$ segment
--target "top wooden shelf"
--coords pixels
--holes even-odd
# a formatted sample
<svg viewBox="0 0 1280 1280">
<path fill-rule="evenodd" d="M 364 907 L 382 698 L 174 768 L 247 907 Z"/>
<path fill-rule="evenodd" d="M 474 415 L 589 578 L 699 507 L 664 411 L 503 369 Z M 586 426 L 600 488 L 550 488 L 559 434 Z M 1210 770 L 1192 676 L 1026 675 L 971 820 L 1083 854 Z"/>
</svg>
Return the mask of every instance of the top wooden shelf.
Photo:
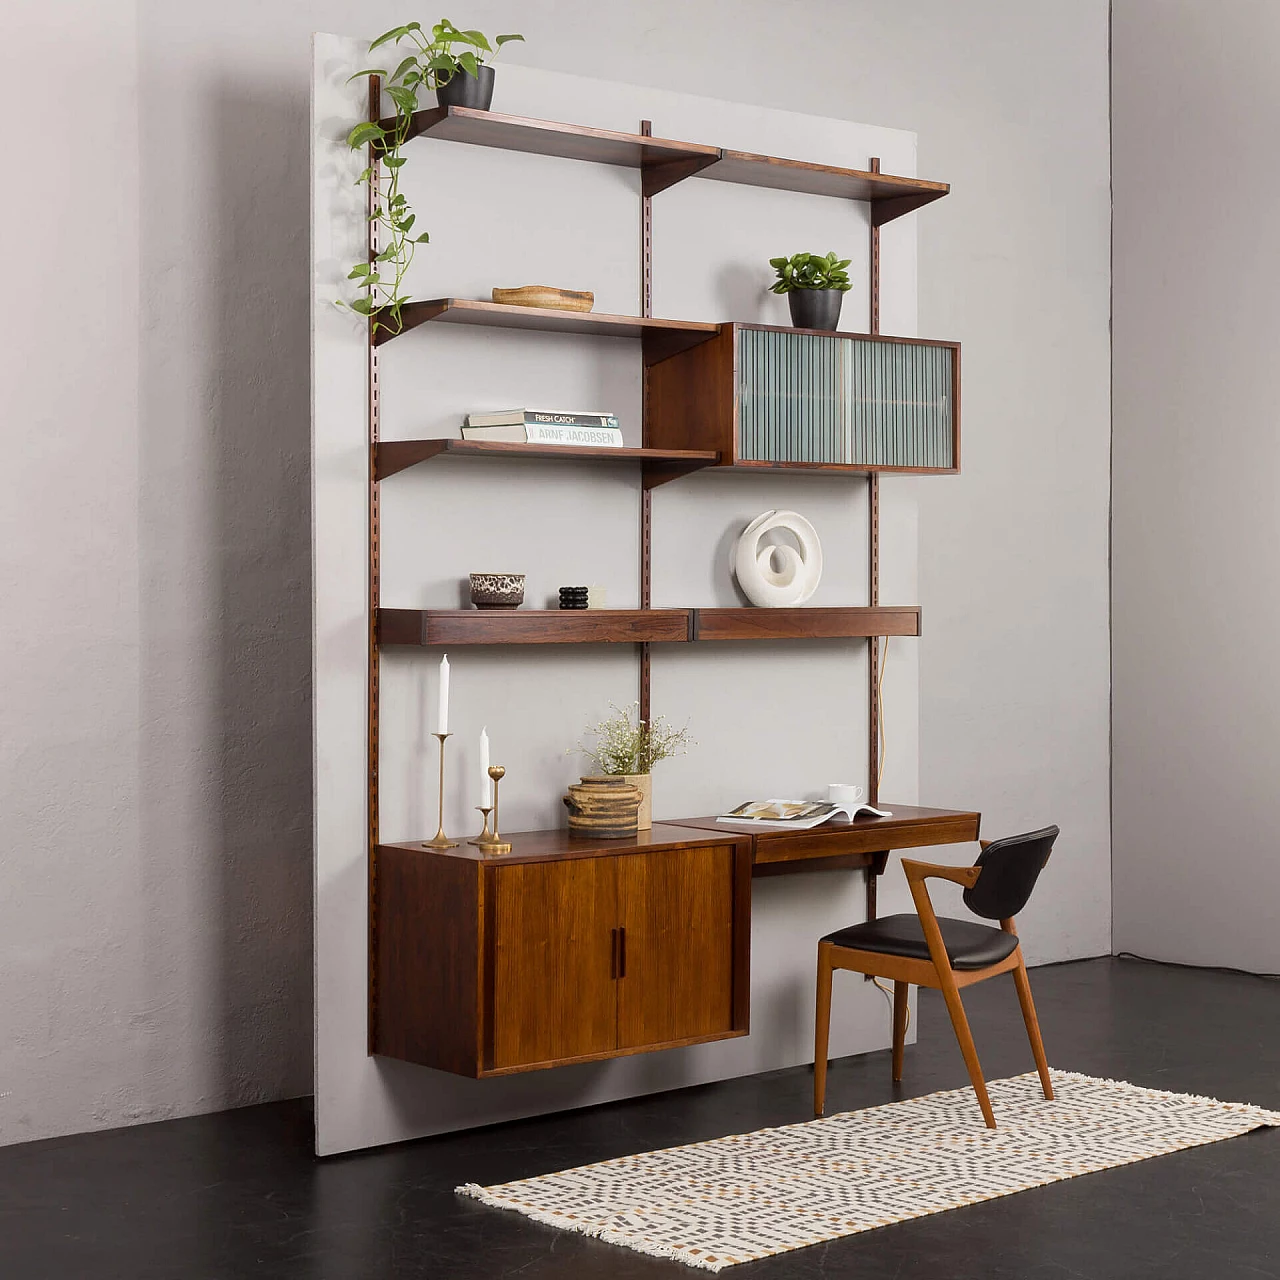
<svg viewBox="0 0 1280 1280">
<path fill-rule="evenodd" d="M 744 152 L 727 150 L 722 152 L 720 161 L 697 175 L 706 179 L 839 198 L 871 202 L 872 225 L 879 226 L 947 195 L 949 184 L 799 161 Z"/>
<path fill-rule="evenodd" d="M 435 107 L 412 114 L 406 140 L 419 136 L 642 170 L 645 195 L 652 195 L 719 160 L 722 152 L 717 147 L 458 107 Z M 395 117 L 380 121 L 385 129 L 394 129 Z"/>
<path fill-rule="evenodd" d="M 691 177 L 868 202 L 872 205 L 872 224 L 879 226 L 947 195 L 949 184 L 724 149 L 713 146 L 457 107 L 435 107 L 412 114 L 406 140 L 421 136 L 528 153 L 641 169 L 643 193 L 649 197 L 684 179 Z M 380 121 L 384 128 L 394 128 L 394 117 Z"/>
</svg>

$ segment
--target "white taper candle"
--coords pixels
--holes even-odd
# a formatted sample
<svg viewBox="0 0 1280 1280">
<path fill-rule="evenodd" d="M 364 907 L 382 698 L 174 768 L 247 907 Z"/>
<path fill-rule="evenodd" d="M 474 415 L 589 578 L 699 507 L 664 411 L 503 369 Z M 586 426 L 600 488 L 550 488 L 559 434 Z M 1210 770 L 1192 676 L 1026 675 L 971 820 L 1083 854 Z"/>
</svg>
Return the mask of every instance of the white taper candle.
<svg viewBox="0 0 1280 1280">
<path fill-rule="evenodd" d="M 480 774 L 482 786 L 480 792 L 480 807 L 487 808 L 492 807 L 492 781 L 488 774 L 488 770 L 490 766 L 490 743 L 486 727 L 481 729 L 480 740 Z"/>
<path fill-rule="evenodd" d="M 448 733 L 448 712 L 450 681 L 450 668 L 447 654 L 442 656 L 440 667 L 437 716 L 437 728 L 436 732 L 443 735 Z"/>
</svg>

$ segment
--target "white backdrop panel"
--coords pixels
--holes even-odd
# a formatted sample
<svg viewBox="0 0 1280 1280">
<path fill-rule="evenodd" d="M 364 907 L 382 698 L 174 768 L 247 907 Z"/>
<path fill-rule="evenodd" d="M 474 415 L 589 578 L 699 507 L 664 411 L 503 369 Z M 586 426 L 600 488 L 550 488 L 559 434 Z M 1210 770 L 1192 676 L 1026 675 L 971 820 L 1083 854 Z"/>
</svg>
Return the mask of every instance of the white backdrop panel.
<svg viewBox="0 0 1280 1280">
<path fill-rule="evenodd" d="M 316 1146 L 322 1154 L 811 1061 L 814 946 L 822 932 L 862 918 L 862 878 L 821 872 L 754 884 L 750 1038 L 481 1083 L 366 1055 L 367 910 L 365 828 L 365 362 L 362 329 L 332 305 L 361 250 L 362 204 L 342 136 L 363 110 L 363 87 L 344 83 L 366 56 L 357 40 L 315 36 L 313 187 L 316 863 Z M 468 571 L 526 571 L 529 607 L 545 607 L 563 583 L 602 583 L 614 607 L 638 605 L 638 475 L 626 468 L 440 460 L 390 478 L 382 491 L 382 604 L 458 607 Z M 403 187 L 432 236 L 408 282 L 412 295 L 487 297 L 490 287 L 544 282 L 595 291 L 597 311 L 639 311 L 639 176 L 631 171 L 424 140 L 410 143 Z M 866 781 L 867 666 L 863 643 L 654 648 L 654 710 L 691 727 L 698 746 L 656 772 L 655 817 L 693 816 L 757 794 L 816 795 L 829 780 Z M 472 828 L 477 734 L 486 724 L 501 764 L 506 829 L 562 825 L 560 795 L 581 762 L 565 754 L 587 722 L 637 696 L 635 652 L 603 646 L 548 651 L 454 652 L 448 827 L 458 833 Z M 867 214 L 863 205 L 691 180 L 654 198 L 654 313 L 685 319 L 786 321 L 786 300 L 767 294 L 770 255 L 833 248 L 854 260 L 842 328 L 866 328 Z M 640 361 L 637 343 L 427 326 L 382 348 L 383 439 L 454 434 L 466 410 L 525 405 L 615 409 L 631 442 L 640 443 Z M 827 573 L 813 604 L 866 603 L 866 485 L 822 477 L 697 475 L 660 488 L 654 498 L 654 603 L 685 607 L 740 603 L 726 568 L 731 537 L 762 509 L 795 508 L 811 518 L 823 539 Z M 494 109 L 632 131 L 648 117 L 656 134 L 856 167 L 879 154 L 886 172 L 915 173 L 915 137 L 910 133 L 503 65 Z M 384 840 L 408 839 L 434 831 L 435 759 L 426 718 L 435 701 L 436 658 L 407 650 L 383 656 L 381 827 Z M 885 684 L 888 748 L 884 793 L 889 800 L 916 801 L 918 746 L 917 641 L 894 641 Z M 883 483 L 882 600 L 916 602 L 916 482 L 891 478 Z M 915 334 L 915 219 L 886 227 L 882 240 L 884 332 Z M 870 985 L 845 983 L 836 1005 L 833 1055 L 887 1046 L 886 1004 Z M 889 876 L 881 893 L 885 911 L 906 906 L 905 891 Z"/>
</svg>

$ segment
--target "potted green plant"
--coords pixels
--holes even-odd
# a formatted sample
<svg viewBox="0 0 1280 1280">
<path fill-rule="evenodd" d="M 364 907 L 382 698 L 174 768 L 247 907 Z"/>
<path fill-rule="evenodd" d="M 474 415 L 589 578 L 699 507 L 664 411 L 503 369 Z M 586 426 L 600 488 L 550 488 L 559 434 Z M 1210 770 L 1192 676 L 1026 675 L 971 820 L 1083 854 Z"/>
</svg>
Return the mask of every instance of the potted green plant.
<svg viewBox="0 0 1280 1280">
<path fill-rule="evenodd" d="M 778 280 L 770 287 L 773 293 L 787 295 L 793 325 L 798 328 L 833 331 L 837 328 L 843 295 L 852 287 L 846 270 L 851 260 L 838 260 L 834 252 L 824 255 L 804 253 L 770 259 L 770 264 L 776 271 Z"/>
<path fill-rule="evenodd" d="M 497 36 L 492 44 L 481 31 L 458 29 L 449 19 L 442 19 L 432 26 L 429 37 L 420 23 L 412 22 L 386 32 L 371 43 L 370 52 L 385 44 L 398 44 L 405 40 L 417 48 L 389 75 L 384 71 L 371 72 L 383 76 L 388 84 L 398 84 L 416 93 L 419 86 L 435 90 L 438 105 L 488 110 L 491 104 L 495 77 L 492 62 L 506 43 L 525 39 L 521 34 L 510 33 Z"/>
<path fill-rule="evenodd" d="M 351 149 L 372 148 L 371 162 L 356 180 L 369 186 L 374 197 L 371 220 L 377 222 L 383 247 L 374 260 L 357 262 L 347 276 L 365 293 L 344 306 L 370 319 L 375 334 L 381 329 L 394 334 L 402 329 L 402 308 L 409 299 L 403 285 L 418 244 L 430 241 L 427 232 L 412 233 L 417 218 L 400 188 L 400 172 L 406 161 L 401 149 L 408 139 L 421 88 L 435 89 L 440 104 L 465 105 L 487 110 L 492 99 L 494 72 L 484 61 L 485 53 L 494 57 L 503 44 L 524 38 L 519 33 L 496 36 L 493 47 L 481 32 L 460 30 L 444 18 L 425 35 L 421 23 L 413 22 L 391 29 L 370 43 L 369 51 L 408 40 L 417 50 L 403 59 L 395 69 L 365 68 L 348 79 L 378 77 L 382 91 L 396 108 L 390 129 L 375 120 L 359 121 L 347 135 Z"/>
<path fill-rule="evenodd" d="M 587 731 L 595 740 L 593 745 L 580 744 L 568 752 L 584 753 L 597 768 L 600 776 L 624 779 L 641 791 L 638 829 L 645 830 L 652 826 L 652 767 L 661 760 L 684 754 L 692 744 L 687 725 L 680 729 L 673 729 L 662 716 L 647 722 L 640 720 L 638 702 L 625 709 L 610 704 L 613 714 Z"/>
</svg>

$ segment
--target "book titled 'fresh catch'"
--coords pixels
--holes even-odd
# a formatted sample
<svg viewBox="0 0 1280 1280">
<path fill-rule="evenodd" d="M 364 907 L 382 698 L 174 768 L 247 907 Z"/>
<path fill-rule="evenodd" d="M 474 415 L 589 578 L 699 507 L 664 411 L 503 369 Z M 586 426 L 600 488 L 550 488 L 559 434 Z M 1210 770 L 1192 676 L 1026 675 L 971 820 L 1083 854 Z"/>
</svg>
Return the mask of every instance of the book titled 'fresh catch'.
<svg viewBox="0 0 1280 1280">
<path fill-rule="evenodd" d="M 605 447 L 622 447 L 624 443 L 618 417 L 612 413 L 582 411 L 566 412 L 514 409 L 507 411 L 469 414 L 462 429 L 463 439 Z"/>
</svg>

